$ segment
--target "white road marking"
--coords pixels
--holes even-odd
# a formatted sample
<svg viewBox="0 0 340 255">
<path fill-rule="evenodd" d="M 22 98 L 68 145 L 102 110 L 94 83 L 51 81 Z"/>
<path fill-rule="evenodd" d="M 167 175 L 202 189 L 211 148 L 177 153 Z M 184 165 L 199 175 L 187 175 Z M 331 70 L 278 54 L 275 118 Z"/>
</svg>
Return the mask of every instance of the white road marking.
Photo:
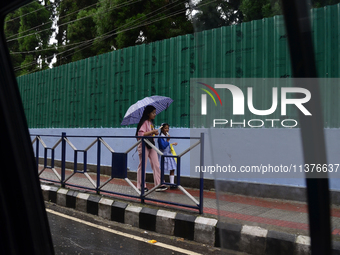
<svg viewBox="0 0 340 255">
<path fill-rule="evenodd" d="M 151 245 L 155 245 L 164 248 L 179 252 L 190 255 L 201 255 L 201 254 L 184 249 L 180 248 L 174 246 L 159 242 L 153 244 L 148 242 L 150 239 L 143 238 L 138 236 L 136 236 L 119 231 L 115 230 L 105 227 L 89 222 L 80 219 L 67 215 L 54 211 L 50 209 L 46 209 L 47 212 L 75 221 L 89 226 L 109 232 L 118 235 L 133 239 L 139 241 L 147 243 Z"/>
</svg>

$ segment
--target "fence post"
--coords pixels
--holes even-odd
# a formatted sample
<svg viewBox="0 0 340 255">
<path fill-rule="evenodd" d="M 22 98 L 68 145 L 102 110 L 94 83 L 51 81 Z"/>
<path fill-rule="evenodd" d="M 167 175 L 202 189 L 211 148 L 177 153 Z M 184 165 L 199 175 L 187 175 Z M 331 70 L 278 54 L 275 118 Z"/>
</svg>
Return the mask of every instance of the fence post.
<svg viewBox="0 0 340 255">
<path fill-rule="evenodd" d="M 48 152 L 47 148 L 44 148 L 44 168 L 48 167 L 47 166 L 47 152 Z"/>
<path fill-rule="evenodd" d="M 141 178 L 141 188 L 140 186 L 141 194 L 141 203 L 145 203 L 144 196 L 145 179 L 145 170 L 146 172 L 145 165 L 145 142 L 143 137 L 142 140 L 142 162 L 141 171 L 142 169 Z M 138 169 L 137 171 L 137 183 L 138 181 Z"/>
<path fill-rule="evenodd" d="M 161 169 L 161 184 L 163 185 L 165 183 L 164 176 L 164 159 L 165 161 L 164 156 L 161 156 L 160 171 Z"/>
<path fill-rule="evenodd" d="M 97 185 L 96 190 L 97 194 L 100 194 L 100 189 L 99 191 L 100 183 L 100 172 L 101 156 L 101 146 L 100 137 L 97 137 Z"/>
<path fill-rule="evenodd" d="M 181 177 L 181 157 L 177 157 L 177 186 L 181 185 L 181 179 L 180 181 Z"/>
<path fill-rule="evenodd" d="M 36 138 L 36 163 L 37 171 L 39 171 L 39 144 L 40 140 L 37 138 L 40 136 L 36 136 L 37 140 Z"/>
<path fill-rule="evenodd" d="M 53 148 L 51 151 L 51 168 L 54 168 L 54 163 L 55 151 Z"/>
<path fill-rule="evenodd" d="M 66 136 L 66 132 L 62 132 L 62 137 L 61 160 L 61 185 L 64 189 L 65 187 L 65 170 L 66 154 L 66 142 L 65 140 Z"/>
<path fill-rule="evenodd" d="M 202 214 L 203 214 L 203 196 L 204 178 L 204 174 L 201 170 L 200 173 L 200 198 L 199 213 Z M 201 133 L 200 140 L 200 166 L 202 166 L 203 168 L 204 162 L 204 133 Z"/>
</svg>

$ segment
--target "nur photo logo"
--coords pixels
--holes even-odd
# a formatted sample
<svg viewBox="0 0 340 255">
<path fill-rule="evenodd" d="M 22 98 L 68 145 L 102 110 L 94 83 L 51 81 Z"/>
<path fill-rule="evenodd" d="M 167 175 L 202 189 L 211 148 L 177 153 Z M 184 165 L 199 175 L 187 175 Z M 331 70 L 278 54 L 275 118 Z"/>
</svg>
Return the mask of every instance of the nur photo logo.
<svg viewBox="0 0 340 255">
<path fill-rule="evenodd" d="M 195 81 L 194 86 L 204 92 L 200 96 L 201 101 L 200 114 L 202 117 L 208 119 L 213 117 L 211 125 L 214 127 L 224 127 L 228 126 L 249 127 L 255 128 L 267 126 L 276 127 L 280 125 L 283 127 L 295 127 L 299 124 L 296 118 L 289 118 L 287 109 L 290 107 L 290 111 L 297 110 L 307 116 L 312 116 L 312 113 L 307 109 L 306 104 L 310 101 L 312 96 L 309 90 L 301 87 L 297 87 L 287 86 L 287 79 L 243 79 L 239 79 L 233 83 L 227 80 L 217 79 L 206 79 L 203 81 Z M 256 116 L 259 118 L 243 119 L 239 118 L 243 116 Z M 207 102 L 208 94 L 215 106 L 211 103 Z M 256 102 L 263 107 L 256 106 Z M 234 117 L 237 117 L 237 123 L 234 118 Z M 266 83 L 261 84 L 262 80 Z"/>
<path fill-rule="evenodd" d="M 213 95 L 207 89 L 203 88 L 200 89 L 204 91 L 204 92 L 208 93 L 206 94 L 202 94 L 201 97 L 201 114 L 206 116 L 207 112 L 207 94 L 211 97 L 213 100 L 215 104 L 216 107 L 217 105 L 216 101 Z M 219 101 L 221 106 L 222 106 L 222 102 L 220 97 L 219 95 L 214 88 L 207 84 L 201 82 L 197 82 L 197 83 L 202 85 L 210 89 L 217 97 Z"/>
</svg>

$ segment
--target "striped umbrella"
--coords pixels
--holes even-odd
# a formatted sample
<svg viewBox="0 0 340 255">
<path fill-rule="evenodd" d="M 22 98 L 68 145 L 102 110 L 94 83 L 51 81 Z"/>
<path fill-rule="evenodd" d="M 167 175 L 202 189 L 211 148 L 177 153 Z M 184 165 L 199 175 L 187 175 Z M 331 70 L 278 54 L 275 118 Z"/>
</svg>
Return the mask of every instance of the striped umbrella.
<svg viewBox="0 0 340 255">
<path fill-rule="evenodd" d="M 141 118 L 144 110 L 147 105 L 151 105 L 155 107 L 156 109 L 156 114 L 158 114 L 164 110 L 168 108 L 168 107 L 173 101 L 171 98 L 162 96 L 154 95 L 156 96 L 147 97 L 141 100 L 130 106 L 125 115 L 121 124 L 122 125 L 126 125 L 137 124 Z"/>
</svg>

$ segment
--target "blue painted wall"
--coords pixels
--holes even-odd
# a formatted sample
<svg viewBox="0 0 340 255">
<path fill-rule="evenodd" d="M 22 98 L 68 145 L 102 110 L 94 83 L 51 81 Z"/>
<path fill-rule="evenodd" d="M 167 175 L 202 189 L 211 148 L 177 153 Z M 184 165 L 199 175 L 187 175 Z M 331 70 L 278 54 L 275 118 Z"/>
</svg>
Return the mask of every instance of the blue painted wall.
<svg viewBox="0 0 340 255">
<path fill-rule="evenodd" d="M 242 166 L 255 166 L 269 164 L 273 166 L 297 164 L 298 165 L 303 164 L 302 144 L 299 129 L 267 129 L 263 128 L 259 129 L 246 129 L 242 128 L 226 129 L 218 129 L 219 133 L 212 134 L 212 131 L 208 129 L 196 129 L 174 128 L 169 131 L 172 137 L 195 137 L 199 136 L 201 132 L 205 133 L 205 155 L 204 160 L 206 166 L 219 164 L 220 165 L 227 165 L 229 164 L 238 168 Z M 283 175 L 274 175 L 274 177 L 267 178 L 259 173 L 255 177 L 250 174 L 242 176 L 242 178 L 236 178 L 224 173 L 219 175 L 211 174 L 205 174 L 205 178 L 212 179 L 216 178 L 220 179 L 271 184 L 294 186 L 305 186 L 304 173 L 296 173 L 293 178 Z M 132 136 L 136 133 L 134 128 L 112 128 L 90 129 L 29 129 L 32 135 L 36 134 L 61 135 L 62 132 L 66 132 L 70 136 L 74 135 L 91 136 Z M 340 164 L 339 156 L 340 146 L 340 129 L 325 129 L 326 146 L 328 163 L 333 164 Z M 195 148 L 192 152 L 185 155 L 182 160 L 181 167 L 183 176 L 194 176 L 195 166 L 199 165 L 199 150 Z M 124 152 L 136 142 L 136 138 L 126 139 L 116 139 L 106 138 L 104 139 L 116 152 Z M 75 138 L 69 137 L 70 141 L 74 144 L 77 149 L 85 149 L 95 138 Z M 136 171 L 139 161 L 138 154 L 134 148 L 128 155 L 128 166 L 131 171 Z M 340 168 L 337 173 L 333 172 L 330 176 L 330 188 L 336 190 L 340 190 Z M 175 152 L 180 153 L 190 146 L 190 142 L 186 140 L 174 139 L 178 144 Z M 111 156 L 108 150 L 102 145 L 102 165 L 111 165 Z M 88 164 L 96 164 L 96 145 L 88 151 Z M 48 147 L 52 147 L 57 142 L 58 138 L 54 138 L 42 137 Z M 73 162 L 74 157 L 73 150 L 67 145 L 67 161 Z M 56 147 L 56 159 L 60 159 L 61 146 Z M 147 172 L 152 172 L 148 162 Z M 44 156 L 42 148 L 40 151 L 40 157 Z M 81 164 L 83 159 L 80 155 L 78 160 Z M 219 139 L 215 140 L 218 135 Z"/>
</svg>

